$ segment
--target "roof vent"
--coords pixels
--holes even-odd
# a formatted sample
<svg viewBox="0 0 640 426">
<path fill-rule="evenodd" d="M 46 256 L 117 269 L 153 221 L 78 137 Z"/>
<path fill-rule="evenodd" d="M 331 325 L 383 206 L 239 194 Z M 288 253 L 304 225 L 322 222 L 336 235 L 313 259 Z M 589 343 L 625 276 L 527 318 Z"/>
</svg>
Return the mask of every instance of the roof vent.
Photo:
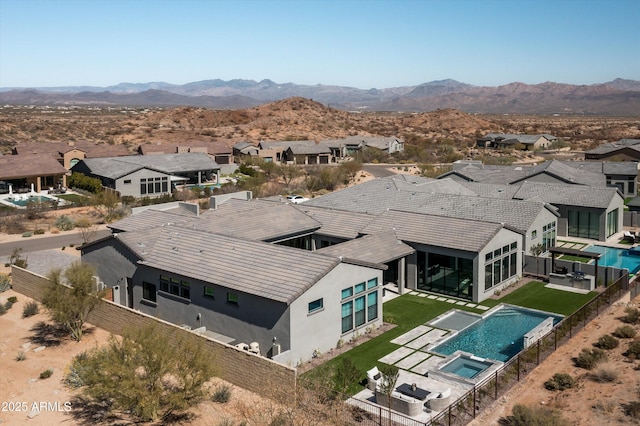
<svg viewBox="0 0 640 426">
<path fill-rule="evenodd" d="M 173 249 L 171 250 L 178 251 L 178 247 L 175 246 L 171 248 Z"/>
</svg>

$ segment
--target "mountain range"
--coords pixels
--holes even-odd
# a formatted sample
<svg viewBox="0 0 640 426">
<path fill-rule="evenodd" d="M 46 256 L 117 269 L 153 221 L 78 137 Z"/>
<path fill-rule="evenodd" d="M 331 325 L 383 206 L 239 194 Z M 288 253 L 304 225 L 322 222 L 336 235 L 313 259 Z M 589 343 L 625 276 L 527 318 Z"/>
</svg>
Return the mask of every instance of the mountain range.
<svg viewBox="0 0 640 426">
<path fill-rule="evenodd" d="M 260 81 L 236 79 L 227 81 L 217 79 L 200 81 L 179 85 L 161 82 L 139 83 L 126 83 L 105 87 L 83 86 L 28 88 L 0 88 L 0 104 L 133 106 L 162 107 L 188 106 L 221 109 L 242 109 L 292 97 L 302 97 L 315 100 L 333 108 L 352 111 L 423 112 L 446 108 L 454 108 L 469 113 L 498 114 L 516 114 L 636 116 L 640 115 L 640 81 L 619 78 L 609 82 L 590 85 L 577 85 L 548 82 L 532 85 L 516 82 L 499 86 L 476 86 L 449 79 L 429 82 L 420 85 L 366 90 L 351 87 L 324 85 L 302 85 L 291 83 L 279 84 L 267 79 Z"/>
</svg>

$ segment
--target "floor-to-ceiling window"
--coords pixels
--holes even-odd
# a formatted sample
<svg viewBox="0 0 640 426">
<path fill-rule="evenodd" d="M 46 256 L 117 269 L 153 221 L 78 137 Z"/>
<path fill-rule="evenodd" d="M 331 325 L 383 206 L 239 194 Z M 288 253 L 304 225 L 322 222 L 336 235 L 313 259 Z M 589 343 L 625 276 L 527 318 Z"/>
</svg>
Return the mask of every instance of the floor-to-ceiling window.
<svg viewBox="0 0 640 426">
<path fill-rule="evenodd" d="M 568 213 L 568 235 L 572 237 L 576 237 L 592 239 L 599 239 L 599 224 L 600 214 L 593 212 L 569 210 Z"/>
<path fill-rule="evenodd" d="M 613 210 L 607 213 L 607 237 L 609 237 L 614 234 L 618 232 L 618 209 Z"/>
<path fill-rule="evenodd" d="M 547 251 L 551 247 L 555 246 L 556 238 L 556 221 L 543 226 L 543 230 L 542 241 L 544 251 Z"/>
<path fill-rule="evenodd" d="M 485 255 L 485 291 L 518 274 L 517 253 L 517 243 L 513 241 L 510 245 L 506 245 Z"/>
<path fill-rule="evenodd" d="M 467 299 L 472 299 L 473 293 L 473 260 L 459 257 L 430 253 L 418 252 L 418 289 L 440 293 Z"/>
</svg>

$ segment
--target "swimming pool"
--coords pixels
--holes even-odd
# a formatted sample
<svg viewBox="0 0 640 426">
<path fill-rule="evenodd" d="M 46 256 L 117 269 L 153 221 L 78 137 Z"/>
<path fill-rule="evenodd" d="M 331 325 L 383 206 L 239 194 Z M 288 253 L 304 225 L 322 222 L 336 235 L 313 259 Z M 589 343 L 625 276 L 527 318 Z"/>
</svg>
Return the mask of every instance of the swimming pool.
<svg viewBox="0 0 640 426">
<path fill-rule="evenodd" d="M 606 266 L 624 269 L 628 269 L 630 273 L 636 274 L 640 269 L 640 256 L 630 255 L 627 249 L 622 249 L 597 245 L 590 246 L 585 251 L 602 254 L 601 258 L 597 261 L 599 266 Z"/>
<path fill-rule="evenodd" d="M 483 317 L 471 325 L 429 350 L 444 355 L 450 355 L 459 350 L 470 353 L 478 357 L 501 361 L 507 361 L 523 349 L 525 335 L 548 318 L 552 316 L 554 324 L 561 320 L 563 316 L 540 311 L 508 305 L 500 305 L 490 311 Z"/>
<path fill-rule="evenodd" d="M 37 203 L 49 202 L 53 201 L 57 201 L 57 199 L 49 197 L 42 195 L 30 195 L 27 197 L 18 195 L 13 198 L 6 198 L 5 201 L 9 203 L 13 204 L 19 207 L 26 207 L 28 203 L 32 202 Z"/>
</svg>

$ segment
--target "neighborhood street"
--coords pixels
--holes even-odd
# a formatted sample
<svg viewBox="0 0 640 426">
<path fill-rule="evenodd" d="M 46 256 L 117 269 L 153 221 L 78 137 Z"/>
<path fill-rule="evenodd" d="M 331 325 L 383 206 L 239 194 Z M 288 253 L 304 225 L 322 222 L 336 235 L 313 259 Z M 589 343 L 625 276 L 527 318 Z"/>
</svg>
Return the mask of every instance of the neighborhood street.
<svg viewBox="0 0 640 426">
<path fill-rule="evenodd" d="M 23 254 L 39 251 L 61 248 L 61 247 L 80 246 L 83 242 L 82 234 L 75 230 L 57 235 L 50 234 L 25 238 L 17 235 L 0 234 L 0 258 L 11 255 L 15 248 L 21 248 Z M 106 236 L 110 234 L 109 229 L 101 229 L 97 231 L 94 239 L 98 239 Z"/>
</svg>

